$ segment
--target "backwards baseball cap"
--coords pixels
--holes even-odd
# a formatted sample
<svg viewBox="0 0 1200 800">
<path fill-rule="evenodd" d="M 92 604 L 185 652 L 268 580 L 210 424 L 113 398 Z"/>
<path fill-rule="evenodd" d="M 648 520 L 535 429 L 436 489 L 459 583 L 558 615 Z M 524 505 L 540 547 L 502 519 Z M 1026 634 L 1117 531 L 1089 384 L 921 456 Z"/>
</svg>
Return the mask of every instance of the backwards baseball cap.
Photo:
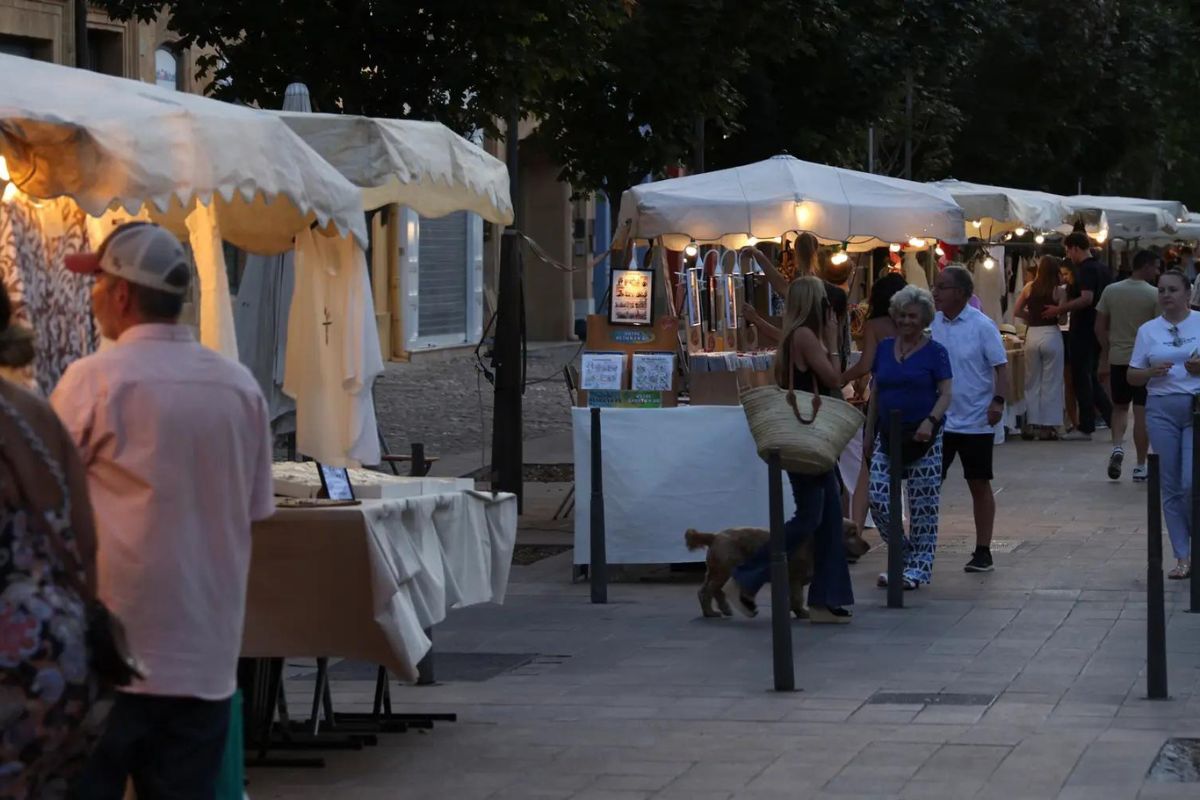
<svg viewBox="0 0 1200 800">
<path fill-rule="evenodd" d="M 190 281 L 190 267 L 186 253 L 176 237 L 158 225 L 147 222 L 130 222 L 116 228 L 105 240 L 96 252 L 68 255 L 65 259 L 66 268 L 74 273 L 94 275 L 102 271 L 143 287 L 178 295 L 186 295 Z"/>
</svg>

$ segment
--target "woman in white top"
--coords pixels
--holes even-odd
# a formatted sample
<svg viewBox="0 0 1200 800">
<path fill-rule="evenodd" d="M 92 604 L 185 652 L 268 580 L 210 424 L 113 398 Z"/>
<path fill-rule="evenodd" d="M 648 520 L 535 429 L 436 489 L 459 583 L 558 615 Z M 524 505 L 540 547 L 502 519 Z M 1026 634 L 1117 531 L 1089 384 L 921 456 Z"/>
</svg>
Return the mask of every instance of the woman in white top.
<svg viewBox="0 0 1200 800">
<path fill-rule="evenodd" d="M 1163 511 L 1177 565 L 1167 576 L 1173 579 L 1189 578 L 1191 568 L 1189 499 L 1191 486 L 1192 436 L 1192 411 L 1196 396 L 1200 391 L 1200 313 L 1189 309 L 1190 288 L 1186 276 L 1173 268 L 1162 275 L 1158 284 L 1158 299 L 1162 315 L 1139 327 L 1128 374 L 1129 384 L 1148 387 L 1147 424 L 1151 445 L 1160 458 Z"/>
</svg>

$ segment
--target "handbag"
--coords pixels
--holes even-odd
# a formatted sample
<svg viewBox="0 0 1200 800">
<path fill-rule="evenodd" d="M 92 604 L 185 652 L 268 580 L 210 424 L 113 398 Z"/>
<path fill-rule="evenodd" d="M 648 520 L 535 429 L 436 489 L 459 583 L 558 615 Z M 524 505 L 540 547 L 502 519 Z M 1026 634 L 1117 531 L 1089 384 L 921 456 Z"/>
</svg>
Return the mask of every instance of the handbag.
<svg viewBox="0 0 1200 800">
<path fill-rule="evenodd" d="M 813 392 L 797 391 L 794 385 L 794 369 L 788 369 L 788 389 L 775 385 L 744 389 L 739 396 L 760 458 L 767 460 L 772 449 L 779 451 L 781 465 L 786 471 L 809 475 L 820 475 L 833 470 L 844 449 L 864 423 L 864 416 L 857 408 L 842 399 L 820 396 L 817 379 L 813 374 Z"/>
<path fill-rule="evenodd" d="M 39 456 L 58 484 L 63 500 L 63 507 L 58 511 L 41 515 L 28 510 L 23 512 L 31 523 L 39 521 L 62 567 L 57 575 L 52 572 L 42 578 L 48 582 L 58 580 L 68 589 L 76 593 L 84 603 L 87 629 L 86 636 L 91 670 L 105 687 L 123 687 L 144 676 L 141 668 L 129 647 L 124 625 L 87 586 L 81 578 L 85 573 L 76 551 L 69 546 L 65 536 L 70 516 L 70 497 L 68 483 L 61 467 L 53 458 L 23 416 L 0 396 L 0 410 L 13 421 L 32 450 Z"/>
</svg>

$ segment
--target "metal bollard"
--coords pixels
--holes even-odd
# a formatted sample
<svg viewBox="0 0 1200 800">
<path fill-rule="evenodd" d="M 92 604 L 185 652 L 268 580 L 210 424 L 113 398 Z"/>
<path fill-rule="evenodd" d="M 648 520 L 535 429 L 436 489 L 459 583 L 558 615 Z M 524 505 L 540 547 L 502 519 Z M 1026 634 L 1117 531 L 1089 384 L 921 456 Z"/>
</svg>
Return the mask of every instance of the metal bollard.
<svg viewBox="0 0 1200 800">
<path fill-rule="evenodd" d="M 1193 400 L 1192 462 L 1190 534 L 1190 551 L 1194 563 L 1196 553 L 1200 551 L 1200 490 L 1197 486 L 1197 481 L 1200 477 L 1200 397 Z M 1191 613 L 1200 613 L 1200 571 L 1193 568 L 1189 581 Z"/>
<path fill-rule="evenodd" d="M 411 455 L 410 470 L 410 476 L 419 477 L 427 476 L 430 464 L 426 461 L 424 443 L 412 443 L 410 450 Z"/>
<path fill-rule="evenodd" d="M 591 408 L 591 495 L 590 518 L 590 558 L 588 570 L 591 589 L 591 603 L 596 604 L 607 604 L 607 565 L 602 472 L 603 466 L 602 453 L 600 408 Z"/>
<path fill-rule="evenodd" d="M 1167 699 L 1168 695 L 1164 594 L 1161 493 L 1161 476 L 1158 454 L 1150 454 L 1148 464 L 1148 510 L 1147 613 L 1147 695 L 1149 699 Z"/>
<path fill-rule="evenodd" d="M 903 468 L 901 430 L 902 426 L 900 410 L 893 410 L 890 415 L 889 441 L 888 445 L 890 489 L 889 496 L 889 507 L 890 531 L 888 539 L 888 556 L 887 573 L 888 577 L 887 600 L 887 608 L 904 608 L 903 575 L 905 560 L 905 537 L 904 532 L 902 487 Z"/>
<path fill-rule="evenodd" d="M 794 691 L 795 685 L 791 624 L 790 587 L 783 515 L 782 473 L 779 452 L 773 449 L 768 456 L 770 543 L 770 568 L 774 686 L 776 691 Z"/>
<path fill-rule="evenodd" d="M 417 664 L 418 676 L 416 685 L 421 686 L 436 684 L 434 668 L 434 649 L 433 640 L 434 636 L 433 627 L 424 629 L 425 636 L 430 639 L 431 645 L 429 651 Z"/>
</svg>

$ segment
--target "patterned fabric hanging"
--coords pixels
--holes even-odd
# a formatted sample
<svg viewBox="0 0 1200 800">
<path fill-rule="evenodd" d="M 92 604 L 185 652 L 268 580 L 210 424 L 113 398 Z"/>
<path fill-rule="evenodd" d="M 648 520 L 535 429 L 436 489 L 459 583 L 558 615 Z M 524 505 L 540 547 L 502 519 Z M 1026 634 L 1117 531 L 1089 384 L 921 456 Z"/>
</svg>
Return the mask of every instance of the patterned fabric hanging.
<svg viewBox="0 0 1200 800">
<path fill-rule="evenodd" d="M 99 343 L 99 332 L 91 310 L 90 292 L 92 280 L 66 271 L 64 256 L 89 249 L 84 213 L 69 198 L 34 202 L 19 198 L 12 202 L 0 204 L 0 280 L 12 299 L 15 321 L 34 330 L 36 356 L 32 367 L 25 372 L 25 383 L 45 395 L 50 393 L 70 363 L 95 351 Z"/>
</svg>

